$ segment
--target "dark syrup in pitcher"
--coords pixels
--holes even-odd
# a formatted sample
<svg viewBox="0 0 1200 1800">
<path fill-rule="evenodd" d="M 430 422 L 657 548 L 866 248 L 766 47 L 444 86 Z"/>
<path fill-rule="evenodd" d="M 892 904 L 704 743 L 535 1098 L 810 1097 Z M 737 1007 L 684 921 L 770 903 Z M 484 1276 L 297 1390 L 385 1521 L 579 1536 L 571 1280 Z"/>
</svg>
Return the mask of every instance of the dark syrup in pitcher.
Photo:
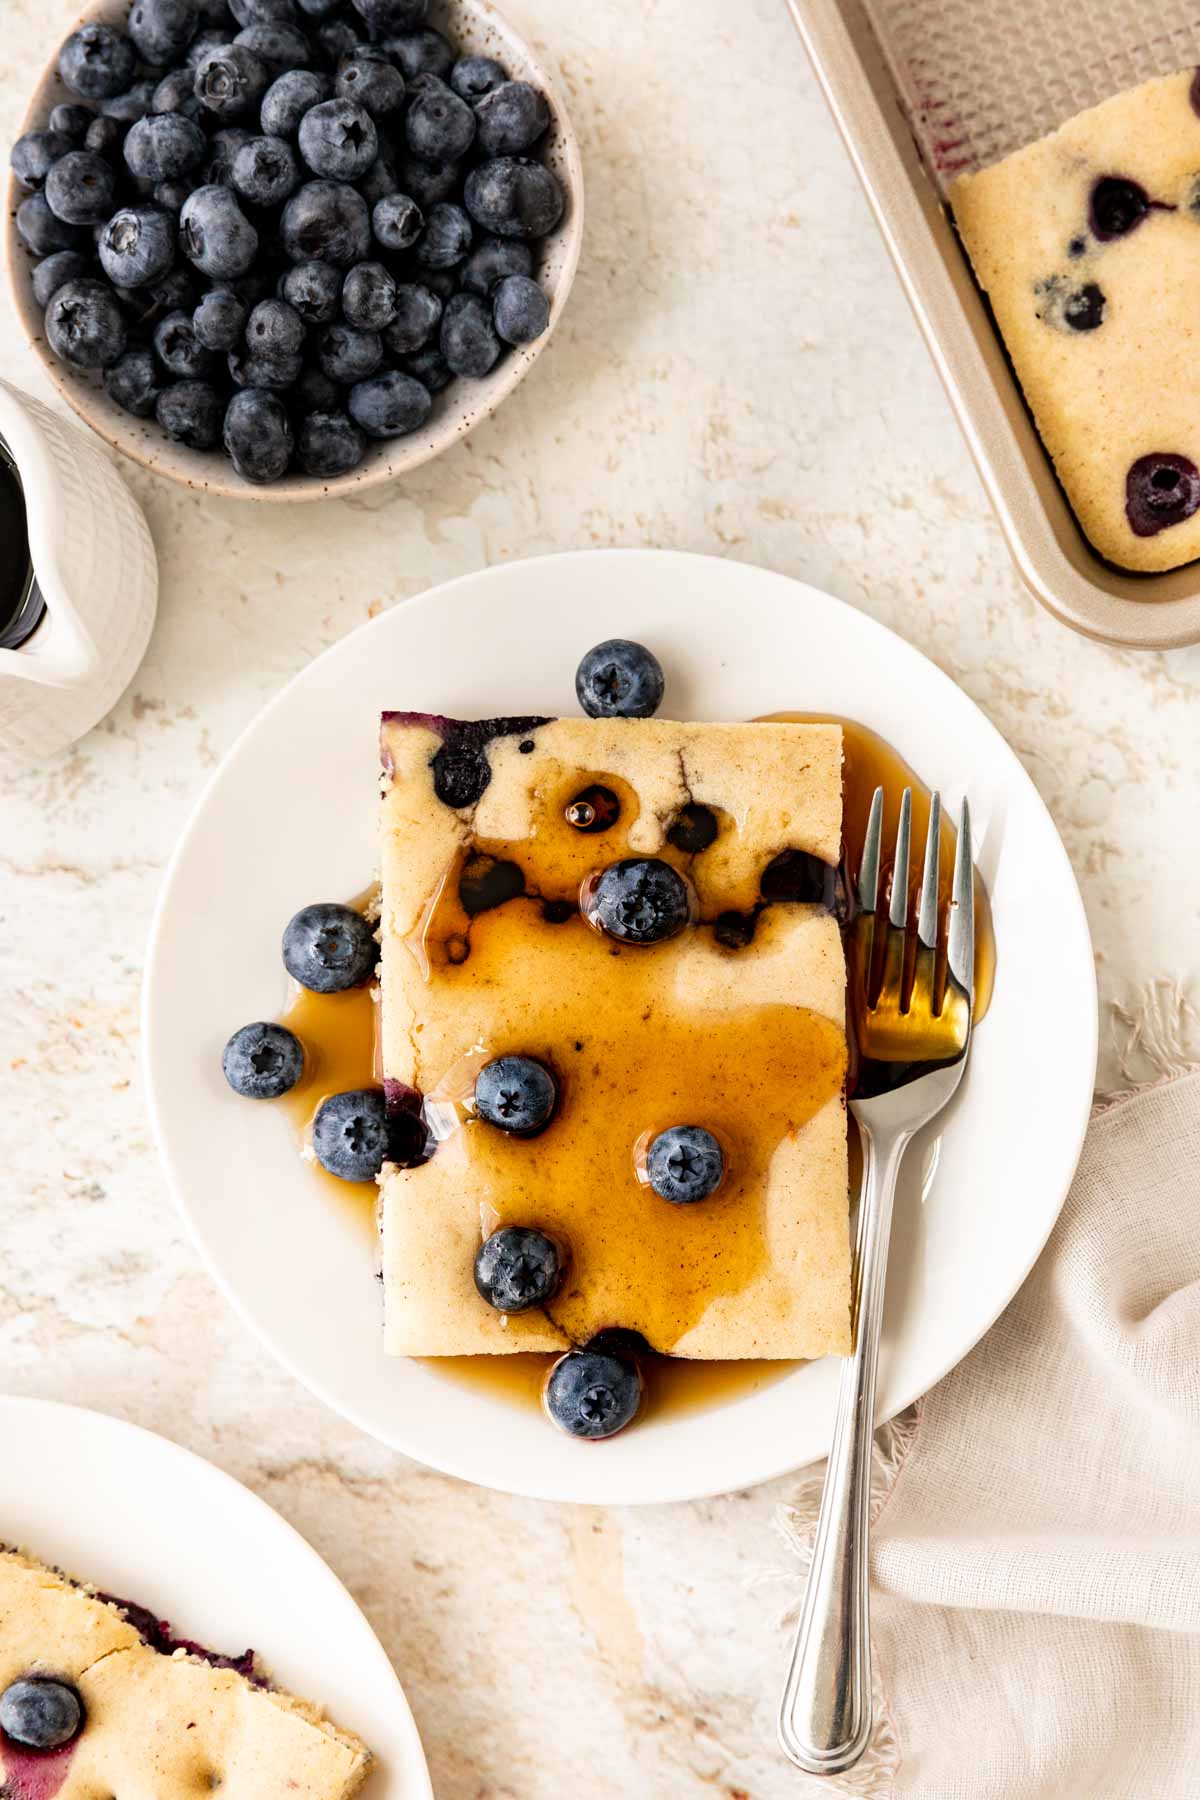
<svg viewBox="0 0 1200 1800">
<path fill-rule="evenodd" d="M 0 438 L 0 649 L 15 650 L 27 641 L 38 627 L 45 612 L 45 601 L 36 583 L 30 551 L 26 510 L 20 475 L 4 441 Z"/>
</svg>

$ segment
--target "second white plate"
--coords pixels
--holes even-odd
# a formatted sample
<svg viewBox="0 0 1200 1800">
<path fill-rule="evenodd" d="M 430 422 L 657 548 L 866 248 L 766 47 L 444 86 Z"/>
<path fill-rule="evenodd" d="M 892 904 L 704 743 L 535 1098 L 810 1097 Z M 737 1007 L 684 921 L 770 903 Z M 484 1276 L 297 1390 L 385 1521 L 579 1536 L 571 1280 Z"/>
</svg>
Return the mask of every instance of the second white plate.
<svg viewBox="0 0 1200 1800">
<path fill-rule="evenodd" d="M 323 654 L 270 704 L 230 752 L 199 803 L 165 881 L 149 951 L 144 994 L 144 1061 L 149 1104 L 170 1183 L 210 1268 L 246 1321 L 305 1384 L 366 1431 L 426 1463 L 485 1485 L 538 1497 L 604 1503 L 676 1500 L 731 1490 L 799 1467 L 827 1450 L 839 1364 L 827 1359 L 710 1411 L 667 1413 L 599 1447 L 561 1438 L 537 1412 L 444 1379 L 422 1364 L 383 1357 L 376 1285 L 362 1231 L 299 1159 L 286 1118 L 233 1097 L 220 1074 L 220 1048 L 240 1023 L 278 1013 L 285 997 L 278 945 L 283 924 L 302 903 L 358 893 L 374 873 L 378 713 L 392 707 L 467 716 L 574 712 L 573 674 L 581 653 L 600 637 L 633 636 L 651 645 L 668 670 L 664 717 L 742 719 L 786 708 L 841 713 L 875 728 L 952 804 L 969 791 L 999 945 L 996 992 L 929 1180 L 935 1139 L 910 1151 L 898 1197 L 880 1371 L 879 1418 L 891 1417 L 965 1355 L 1013 1295 L 1047 1238 L 1073 1174 L 1090 1107 L 1096 1054 L 1096 996 L 1090 939 L 1075 880 L 1050 817 L 1016 757 L 965 694 L 914 649 L 861 613 L 796 581 L 737 563 L 664 552 L 585 552 L 502 566 L 452 582 L 388 612 Z"/>
</svg>

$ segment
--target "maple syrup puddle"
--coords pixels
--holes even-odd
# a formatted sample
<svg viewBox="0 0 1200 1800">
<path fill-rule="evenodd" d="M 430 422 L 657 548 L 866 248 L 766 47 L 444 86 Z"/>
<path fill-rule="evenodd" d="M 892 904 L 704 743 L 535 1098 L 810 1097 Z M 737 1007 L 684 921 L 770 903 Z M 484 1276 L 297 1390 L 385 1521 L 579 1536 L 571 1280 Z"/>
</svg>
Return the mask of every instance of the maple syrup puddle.
<svg viewBox="0 0 1200 1800">
<path fill-rule="evenodd" d="M 305 1045 L 305 1073 L 283 1101 L 304 1147 L 305 1158 L 339 1207 L 350 1210 L 375 1246 L 378 1191 L 374 1183 L 347 1183 L 328 1174 L 313 1160 L 308 1138 L 316 1109 L 329 1094 L 381 1084 L 378 988 L 372 984 L 340 994 L 320 995 L 296 988 L 282 1021 Z M 769 722 L 841 725 L 843 733 L 843 881 L 855 877 L 875 787 L 884 789 L 884 882 L 890 882 L 890 847 L 894 844 L 901 794 L 909 786 L 913 796 L 910 912 L 915 914 L 931 795 L 927 787 L 891 746 L 869 728 L 833 715 L 791 711 L 766 715 Z M 480 968 L 480 926 L 490 935 L 508 914 L 493 948 L 504 958 L 506 940 L 525 909 L 541 908 L 575 886 L 595 863 L 595 848 L 586 830 L 561 835 L 561 865 L 540 872 L 539 892 L 498 908 L 490 898 L 477 914 L 462 907 L 459 881 L 447 881 L 423 931 L 423 953 L 438 965 L 439 977 L 465 976 L 472 963 Z M 639 1420 L 709 1410 L 776 1383 L 801 1365 L 791 1360 L 706 1361 L 650 1353 L 640 1359 L 646 1392 Z M 555 1356 L 522 1352 L 517 1354 L 416 1358 L 442 1378 L 470 1386 L 514 1405 L 540 1407 L 542 1387 Z M 976 870 L 976 1023 L 986 1014 L 994 986 L 995 943 L 988 897 Z M 943 814 L 940 877 L 941 913 L 949 907 L 956 833 L 952 822 Z M 472 858 L 504 867 L 513 847 L 478 844 Z M 746 1258 L 735 1256 L 728 1275 L 731 1289 L 747 1277 Z M 374 888 L 350 903 L 369 914 L 378 906 Z M 626 822 L 636 814 L 636 799 L 619 794 Z M 672 1209 L 677 1230 L 689 1230 L 688 1209 Z M 686 868 L 691 859 L 666 847 L 660 854 Z M 803 1112 L 824 1101 L 824 1081 Z M 514 1148 L 503 1140 L 494 1147 L 501 1159 Z M 581 784 L 573 774 L 566 782 L 573 794 Z M 557 1183 L 539 1184 L 542 1192 L 553 1193 Z M 610 856 L 615 834 L 605 833 Z"/>
</svg>

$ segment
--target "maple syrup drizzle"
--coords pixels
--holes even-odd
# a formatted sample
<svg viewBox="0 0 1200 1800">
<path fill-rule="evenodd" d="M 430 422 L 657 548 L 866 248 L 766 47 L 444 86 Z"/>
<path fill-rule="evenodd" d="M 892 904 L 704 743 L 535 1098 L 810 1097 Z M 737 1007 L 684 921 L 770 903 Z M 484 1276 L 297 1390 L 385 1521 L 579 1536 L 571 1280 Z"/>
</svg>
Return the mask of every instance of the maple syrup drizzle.
<svg viewBox="0 0 1200 1800">
<path fill-rule="evenodd" d="M 577 828 L 549 835 L 538 845 L 537 896 L 521 898 L 516 886 L 500 907 L 477 885 L 520 863 L 522 847 L 480 843 L 452 873 L 422 925 L 420 953 L 440 979 L 479 980 L 509 959 L 516 943 L 549 916 L 544 909 L 565 902 L 600 859 L 596 836 Z M 372 985 L 337 995 L 319 995 L 297 988 L 282 1021 L 305 1045 L 305 1075 L 284 1101 L 306 1148 L 313 1115 L 325 1096 L 380 1083 L 378 990 Z M 928 826 L 930 790 L 891 746 L 866 726 L 828 714 L 783 712 L 767 715 L 768 722 L 840 724 L 843 732 L 844 875 L 856 876 L 873 792 L 883 786 L 885 859 L 880 881 L 891 884 L 890 858 L 903 788 L 913 793 L 910 911 L 915 916 L 922 849 Z M 647 1392 L 639 1419 L 717 1407 L 782 1379 L 800 1364 L 777 1360 L 698 1361 L 649 1353 L 642 1363 Z M 538 1404 L 552 1355 L 521 1353 L 508 1355 L 417 1358 L 440 1376 L 523 1406 Z M 616 795 L 621 810 L 616 826 L 603 834 L 604 862 L 625 853 L 624 838 L 638 811 L 633 791 L 614 778 L 588 771 L 566 771 L 545 802 L 545 814 L 563 818 L 578 793 L 599 781 Z M 985 1015 L 994 986 L 995 943 L 988 897 L 976 872 L 976 1022 Z M 315 1172 L 341 1206 L 349 1205 L 375 1237 L 376 1186 L 342 1182 L 312 1163 Z M 490 1194 L 502 1196 L 512 1183 L 507 1159 L 530 1149 L 489 1134 L 492 1169 L 482 1169 L 472 1146 L 471 1179 L 483 1174 Z M 696 1023 L 681 1014 L 659 1066 L 686 1065 L 695 1054 Z M 940 895 L 943 914 L 949 903 L 956 832 L 943 814 Z M 734 1256 L 727 1274 L 732 1292 L 758 1268 L 762 1235 L 750 1232 L 758 1246 Z M 591 940 L 604 955 L 611 951 L 577 918 L 566 917 L 555 929 L 582 933 L 576 952 Z M 698 1072 L 715 1091 L 725 1084 L 716 1068 L 686 1072 L 680 1085 L 694 1090 Z M 695 866 L 691 857 L 667 844 L 658 854 L 683 869 Z M 740 1015 L 732 1014 L 711 1037 L 728 1045 Z M 553 1193 L 567 1172 L 565 1168 L 537 1181 L 540 1193 Z M 350 903 L 369 913 L 377 904 L 377 889 Z M 588 1240 L 576 1204 L 569 1212 L 580 1244 Z M 691 1208 L 665 1208 L 687 1232 Z M 810 1101 L 809 1117 L 828 1096 L 823 1081 Z M 645 953 L 634 950 L 621 959 L 631 972 Z M 485 902 L 477 911 L 463 906 L 462 893 Z M 770 1009 L 816 1019 L 799 1008 Z M 490 1209 L 495 1224 L 503 1221 L 503 1206 Z M 646 1321 L 622 1319 L 622 1324 L 641 1329 Z M 511 1047 L 489 1043 L 490 1055 Z M 826 1069 L 833 1092 L 840 1078 Z"/>
</svg>

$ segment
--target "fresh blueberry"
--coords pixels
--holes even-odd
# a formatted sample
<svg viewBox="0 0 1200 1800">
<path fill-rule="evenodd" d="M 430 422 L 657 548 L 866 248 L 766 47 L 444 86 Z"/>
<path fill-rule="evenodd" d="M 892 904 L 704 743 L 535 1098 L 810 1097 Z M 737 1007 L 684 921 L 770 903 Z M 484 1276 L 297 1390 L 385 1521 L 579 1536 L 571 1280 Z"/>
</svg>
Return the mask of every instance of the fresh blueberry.
<svg viewBox="0 0 1200 1800">
<path fill-rule="evenodd" d="M 470 215 L 485 231 L 501 237 L 513 237 L 526 240 L 545 236 L 555 228 L 562 216 L 565 206 L 564 192 L 555 175 L 541 163 L 528 158 L 509 156 L 483 162 L 468 175 L 464 192 L 465 206 Z"/>
<path fill-rule="evenodd" d="M 178 61 L 186 51 L 199 26 L 199 16 L 193 0 L 137 0 L 129 16 L 128 33 L 143 61 L 151 65 L 168 66 Z"/>
<path fill-rule="evenodd" d="M 377 156 L 378 138 L 374 122 L 364 108 L 349 100 L 334 98 L 311 107 L 301 119 L 298 136 L 300 155 L 315 175 L 337 181 L 352 181 L 366 172 Z"/>
<path fill-rule="evenodd" d="M 151 197 L 155 205 L 173 216 L 177 216 L 183 205 L 197 186 L 202 185 L 198 177 L 190 175 L 158 182 L 153 188 Z"/>
<path fill-rule="evenodd" d="M 227 186 L 231 185 L 233 161 L 241 147 L 252 139 L 254 134 L 241 127 L 226 127 L 214 133 L 209 141 L 209 154 L 201 170 L 206 184 Z"/>
<path fill-rule="evenodd" d="M 507 344 L 519 346 L 532 342 L 542 335 L 548 327 L 550 312 L 549 300 L 537 282 L 526 276 L 514 275 L 502 278 L 492 295 L 493 321 L 498 334 Z"/>
<path fill-rule="evenodd" d="M 394 152 L 388 144 L 382 142 L 376 159 L 357 183 L 358 190 L 372 209 L 379 200 L 399 191 L 400 185 Z"/>
<path fill-rule="evenodd" d="M 136 48 L 125 35 L 104 24 L 92 23 L 83 26 L 69 37 L 63 45 L 58 58 L 59 72 L 67 88 L 86 99 L 103 99 L 120 93 L 129 87 L 137 62 Z"/>
<path fill-rule="evenodd" d="M 75 251 L 58 251 L 43 260 L 35 267 L 32 279 L 33 294 L 38 306 L 44 311 L 53 295 L 64 283 L 86 276 L 89 266 L 87 258 Z"/>
<path fill-rule="evenodd" d="M 84 1725 L 84 1709 L 80 1698 L 74 1688 L 62 1682 L 43 1677 L 15 1679 L 0 1695 L 0 1730 L 14 1743 L 34 1752 L 49 1752 L 63 1747 L 78 1735 Z"/>
<path fill-rule="evenodd" d="M 45 179 L 44 198 L 55 216 L 70 225 L 93 224 L 108 218 L 113 209 L 115 185 L 114 171 L 107 160 L 87 150 L 69 151 L 53 164 Z"/>
<path fill-rule="evenodd" d="M 293 356 L 301 350 L 305 339 L 305 324 L 299 313 L 285 301 L 277 298 L 266 298 L 256 304 L 250 313 L 245 330 L 245 341 L 248 350 L 255 354 L 284 358 Z"/>
<path fill-rule="evenodd" d="M 670 864 L 655 858 L 625 858 L 609 865 L 586 886 L 582 908 L 589 922 L 620 943 L 651 945 L 676 936 L 689 922 L 691 915 L 691 895 L 686 881 Z"/>
<path fill-rule="evenodd" d="M 403 369 L 432 395 L 439 393 L 447 387 L 454 378 L 453 373 L 445 361 L 437 344 L 427 343 L 415 352 L 403 357 Z"/>
<path fill-rule="evenodd" d="M 354 26 L 345 18 L 328 18 L 319 25 L 314 35 L 319 50 L 330 67 L 335 70 L 346 58 L 354 54 L 360 46 L 359 35 Z"/>
<path fill-rule="evenodd" d="M 218 27 L 209 27 L 198 32 L 192 41 L 185 55 L 182 66 L 193 73 L 210 50 L 224 47 L 232 43 L 233 33 L 222 25 Z M 223 6 L 221 17 L 225 17 Z"/>
<path fill-rule="evenodd" d="M 289 402 L 296 417 L 302 419 L 315 412 L 335 412 L 340 409 L 342 400 L 341 390 L 318 366 L 308 365 L 303 368 L 289 396 Z"/>
<path fill-rule="evenodd" d="M 501 354 L 502 346 L 493 325 L 491 311 L 487 303 L 476 295 L 458 293 L 446 303 L 440 330 L 440 348 L 447 365 L 455 374 L 480 379 L 489 372 Z"/>
<path fill-rule="evenodd" d="M 646 1166 L 649 1183 L 656 1194 L 673 1204 L 684 1205 L 701 1201 L 716 1191 L 724 1175 L 724 1156 L 718 1140 L 705 1128 L 692 1125 L 671 1126 L 654 1137 L 649 1147 Z"/>
<path fill-rule="evenodd" d="M 377 332 L 356 329 L 341 322 L 335 322 L 322 332 L 316 345 L 320 366 L 331 379 L 344 386 L 361 381 L 375 372 L 384 358 L 382 344 Z"/>
<path fill-rule="evenodd" d="M 207 381 L 196 379 L 179 380 L 161 391 L 156 402 L 155 415 L 159 424 L 169 437 L 193 449 L 205 450 L 214 448 L 220 443 L 224 404 L 216 389 Z"/>
<path fill-rule="evenodd" d="M 1191 517 L 1200 506 L 1200 471 L 1190 459 L 1174 453 L 1158 452 L 1138 458 L 1129 469 L 1126 482 L 1126 515 L 1132 531 L 1139 537 L 1152 536 Z"/>
<path fill-rule="evenodd" d="M 297 5 L 300 11 L 310 19 L 321 20 L 326 18 L 340 8 L 343 0 L 297 0 Z"/>
<path fill-rule="evenodd" d="M 129 126 L 153 111 L 154 95 L 157 88 L 157 79 L 145 78 L 121 93 L 100 101 L 100 111 L 102 115 Z"/>
<path fill-rule="evenodd" d="M 601 642 L 586 653 L 576 670 L 575 685 L 577 697 L 585 713 L 594 718 L 646 718 L 653 715 L 662 701 L 665 677 L 657 658 L 644 646 L 634 641 L 615 639 Z"/>
<path fill-rule="evenodd" d="M 26 196 L 17 207 L 16 226 L 22 242 L 36 256 L 45 256 L 57 251 L 72 249 L 82 251 L 88 247 L 89 235 L 85 228 L 68 224 L 54 215 L 43 192 L 35 192 Z"/>
<path fill-rule="evenodd" d="M 355 468 L 362 460 L 366 446 L 366 438 L 343 411 L 333 410 L 310 410 L 303 418 L 297 434 L 297 461 L 308 474 L 325 478 L 339 476 Z"/>
<path fill-rule="evenodd" d="M 352 0 L 352 5 L 373 38 L 392 32 L 405 30 L 422 25 L 429 9 L 429 0 Z"/>
<path fill-rule="evenodd" d="M 203 273 L 217 280 L 229 280 L 245 274 L 254 262 L 259 246 L 258 233 L 244 215 L 233 192 L 227 187 L 209 183 L 190 194 L 180 214 L 180 245 L 188 260 Z"/>
<path fill-rule="evenodd" d="M 690 855 L 700 854 L 717 839 L 719 829 L 717 817 L 710 808 L 702 804 L 691 802 L 683 807 L 671 823 L 667 832 L 668 841 L 676 848 Z"/>
<path fill-rule="evenodd" d="M 298 68 L 280 75 L 269 87 L 261 102 L 260 121 L 264 133 L 277 137 L 294 138 L 305 113 L 313 106 L 328 98 L 332 88 L 330 77 L 324 72 Z"/>
<path fill-rule="evenodd" d="M 478 55 L 469 55 L 460 58 L 450 70 L 448 80 L 453 91 L 469 104 L 474 104 L 507 80 L 505 69 L 492 58 Z"/>
<path fill-rule="evenodd" d="M 169 312 L 176 310 L 192 311 L 197 303 L 197 289 L 190 270 L 184 265 L 177 264 L 160 277 L 140 286 L 120 286 L 115 290 L 122 309 L 137 328 L 145 328 Z"/>
<path fill-rule="evenodd" d="M 393 370 L 381 373 L 360 381 L 350 388 L 346 406 L 354 422 L 371 437 L 383 439 L 406 435 L 420 428 L 428 419 L 432 403 L 430 389 L 411 374 Z"/>
<path fill-rule="evenodd" d="M 45 329 L 48 342 L 56 355 L 76 368 L 103 368 L 116 361 L 126 347 L 126 327 L 115 296 L 107 283 L 85 278 L 66 282 L 53 296 L 45 314 Z"/>
<path fill-rule="evenodd" d="M 361 50 L 343 62 L 336 76 L 335 91 L 338 96 L 355 102 L 378 121 L 394 115 L 402 107 L 405 95 L 405 83 L 401 73 L 381 52 Z"/>
<path fill-rule="evenodd" d="M 476 119 L 471 107 L 435 76 L 421 76 L 418 91 L 410 101 L 405 118 L 405 136 L 408 147 L 413 154 L 431 163 L 444 163 L 462 158 L 471 147 L 476 135 Z"/>
<path fill-rule="evenodd" d="M 223 441 L 237 472 L 247 480 L 262 484 L 277 480 L 286 470 L 291 457 L 293 442 L 291 426 L 284 406 L 274 393 L 258 388 L 247 388 L 234 396 L 225 412 Z"/>
<path fill-rule="evenodd" d="M 74 148 L 74 139 L 66 134 L 50 129 L 41 129 L 25 133 L 13 145 L 10 160 L 13 172 L 21 186 L 30 191 L 40 190 L 52 165 Z"/>
<path fill-rule="evenodd" d="M 423 284 L 403 283 L 396 286 L 394 317 L 382 334 L 386 348 L 397 356 L 409 356 L 429 342 L 440 322 L 443 310 L 443 302 Z"/>
<path fill-rule="evenodd" d="M 339 903 L 313 903 L 296 913 L 285 928 L 282 941 L 282 955 L 286 971 L 302 986 L 311 991 L 326 994 L 361 986 L 373 976 L 380 951 L 372 928 L 359 911 Z"/>
<path fill-rule="evenodd" d="M 517 1314 L 548 1303 L 559 1289 L 564 1273 L 563 1259 L 555 1242 L 543 1233 L 530 1227 L 508 1226 L 493 1232 L 479 1249 L 474 1264 L 474 1280 L 477 1291 L 488 1304 L 504 1314 Z"/>
<path fill-rule="evenodd" d="M 553 1423 L 570 1436 L 587 1440 L 606 1439 L 631 1423 L 641 1405 L 642 1381 L 636 1363 L 605 1350 L 586 1349 L 570 1351 L 555 1363 L 547 1379 L 544 1395 L 545 1410 Z"/>
<path fill-rule="evenodd" d="M 228 353 L 226 361 L 229 375 L 235 386 L 248 390 L 264 390 L 274 393 L 289 390 L 299 378 L 303 365 L 301 352 L 275 354 L 268 352 L 256 352 L 242 348 L 236 348 Z"/>
<path fill-rule="evenodd" d="M 551 119 L 550 108 L 541 92 L 526 81 L 505 81 L 485 95 L 475 106 L 479 147 L 486 156 L 495 157 L 520 154 L 531 148 L 547 129 Z"/>
<path fill-rule="evenodd" d="M 230 1087 L 240 1096 L 258 1099 L 275 1099 L 290 1091 L 302 1077 L 304 1065 L 304 1052 L 299 1039 L 287 1028 L 272 1022 L 255 1022 L 236 1031 L 226 1045 L 222 1057 L 223 1072 Z"/>
<path fill-rule="evenodd" d="M 470 254 L 461 272 L 461 283 L 463 288 L 484 298 L 489 297 L 498 284 L 508 276 L 531 277 L 533 268 L 533 255 L 528 245 L 515 239 L 485 238 Z"/>
<path fill-rule="evenodd" d="M 153 418 L 161 388 L 161 378 L 152 352 L 144 346 L 128 350 L 104 371 L 104 386 L 111 400 L 125 412 L 140 418 Z"/>
<path fill-rule="evenodd" d="M 1107 176 L 1099 179 L 1092 188 L 1089 205 L 1090 222 L 1094 234 L 1103 241 L 1126 235 L 1140 224 L 1150 211 L 1153 204 L 1144 188 L 1128 178 Z"/>
<path fill-rule="evenodd" d="M 427 210 L 439 202 L 450 199 L 457 195 L 461 186 L 461 168 L 458 163 L 430 164 L 411 154 L 406 154 L 397 161 L 396 170 L 399 189 L 414 199 L 421 208 Z"/>
<path fill-rule="evenodd" d="M 195 96 L 192 71 L 183 66 L 169 70 L 155 88 L 150 115 L 169 115 L 178 114 L 194 120 L 203 116 L 204 109 Z"/>
<path fill-rule="evenodd" d="M 339 309 L 343 278 L 340 270 L 330 263 L 317 261 L 301 262 L 287 270 L 279 279 L 278 289 L 279 297 L 287 302 L 309 324 L 329 323 L 336 318 Z"/>
<path fill-rule="evenodd" d="M 396 30 L 383 38 L 383 48 L 400 69 L 406 81 L 412 84 L 425 74 L 441 78 L 449 72 L 455 60 L 454 51 L 446 38 L 435 29 L 414 29 Z"/>
<path fill-rule="evenodd" d="M 197 341 L 207 349 L 218 352 L 230 350 L 240 341 L 247 314 L 245 302 L 236 292 L 227 288 L 213 288 L 203 295 L 193 314 L 192 322 Z"/>
<path fill-rule="evenodd" d="M 335 181 L 312 181 L 303 186 L 285 203 L 280 224 L 281 237 L 285 253 L 296 263 L 317 259 L 345 268 L 367 258 L 370 247 L 370 216 L 365 202 L 353 187 Z"/>
<path fill-rule="evenodd" d="M 257 107 L 270 82 L 271 76 L 266 63 L 246 45 L 230 44 L 210 48 L 195 68 L 194 93 L 208 111 L 224 121 L 245 116 Z"/>
<path fill-rule="evenodd" d="M 552 1118 L 558 1099 L 558 1087 L 554 1075 L 540 1062 L 527 1056 L 505 1055 L 488 1062 L 478 1071 L 474 1091 L 474 1105 L 478 1116 L 492 1126 L 513 1135 L 530 1136 L 543 1130 Z"/>
<path fill-rule="evenodd" d="M 282 23 L 295 23 L 297 16 L 294 0 L 226 0 L 227 9 L 239 26 L 244 28 L 259 24 Z"/>
<path fill-rule="evenodd" d="M 114 164 L 123 151 L 127 128 L 119 120 L 103 115 L 98 115 L 93 118 L 86 131 L 83 143 L 84 149 Z"/>
<path fill-rule="evenodd" d="M 124 157 L 127 167 L 136 178 L 152 183 L 180 176 L 202 164 L 207 151 L 207 138 L 199 125 L 179 112 L 149 114 L 131 127 L 124 141 Z"/>
<path fill-rule="evenodd" d="M 95 114 L 89 108 L 73 102 L 61 102 L 51 110 L 48 121 L 48 130 L 69 140 L 68 148 L 81 142 Z"/>
<path fill-rule="evenodd" d="M 395 312 L 396 282 L 381 263 L 365 262 L 357 265 L 346 274 L 342 294 L 342 312 L 347 323 L 358 330 L 380 331 L 391 322 Z"/>
<path fill-rule="evenodd" d="M 444 303 L 459 291 L 461 264 L 449 269 L 434 269 L 424 265 L 420 271 L 420 283 L 428 288 Z"/>
<path fill-rule="evenodd" d="M 252 138 L 235 153 L 231 169 L 231 186 L 248 202 L 262 206 L 277 206 L 295 190 L 300 178 L 300 169 L 290 145 L 281 137 L 265 135 Z"/>
<path fill-rule="evenodd" d="M 328 1172 L 343 1180 L 354 1182 L 369 1182 L 377 1177 L 389 1154 L 389 1124 L 384 1095 L 377 1089 L 363 1089 L 333 1095 L 321 1104 L 313 1121 L 312 1144 L 317 1159 Z"/>
<path fill-rule="evenodd" d="M 461 207 L 449 202 L 438 202 L 429 209 L 425 228 L 415 245 L 414 256 L 426 268 L 437 269 L 453 268 L 466 257 L 471 247 L 473 235 L 470 219 Z"/>
<path fill-rule="evenodd" d="M 165 316 L 154 328 L 153 341 L 155 351 L 164 368 L 179 380 L 199 380 L 208 374 L 214 363 L 214 353 L 200 344 L 196 337 L 191 317 L 186 312 L 176 311 Z"/>
<path fill-rule="evenodd" d="M 393 192 L 375 202 L 372 211 L 372 230 L 377 241 L 387 250 L 398 251 L 410 248 L 420 236 L 425 226 L 424 216 L 414 200 L 400 192 Z"/>
<path fill-rule="evenodd" d="M 267 70 L 268 83 L 281 74 L 307 66 L 312 61 L 312 53 L 307 39 L 300 28 L 282 21 L 256 23 L 244 28 L 234 36 L 233 44 L 249 49 L 263 62 Z"/>
</svg>

